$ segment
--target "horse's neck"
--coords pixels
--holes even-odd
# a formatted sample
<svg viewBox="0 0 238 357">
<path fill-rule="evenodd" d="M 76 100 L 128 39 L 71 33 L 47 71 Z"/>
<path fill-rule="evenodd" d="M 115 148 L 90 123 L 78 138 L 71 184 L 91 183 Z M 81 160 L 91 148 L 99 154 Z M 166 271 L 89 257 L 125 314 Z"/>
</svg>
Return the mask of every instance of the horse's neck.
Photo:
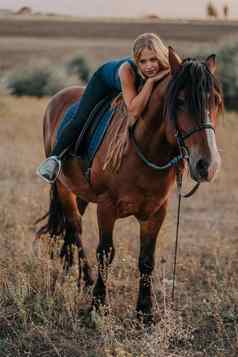
<svg viewBox="0 0 238 357">
<path fill-rule="evenodd" d="M 138 121 L 135 133 L 136 139 L 140 147 L 149 159 L 156 162 L 161 161 L 162 158 L 160 157 L 159 153 L 163 152 L 163 160 L 165 161 L 170 158 L 171 154 L 174 150 L 174 148 L 168 142 L 166 138 L 166 124 L 164 116 L 164 100 L 166 89 L 170 79 L 170 77 L 166 77 L 154 90 L 151 97 L 146 110 L 143 115 Z"/>
</svg>

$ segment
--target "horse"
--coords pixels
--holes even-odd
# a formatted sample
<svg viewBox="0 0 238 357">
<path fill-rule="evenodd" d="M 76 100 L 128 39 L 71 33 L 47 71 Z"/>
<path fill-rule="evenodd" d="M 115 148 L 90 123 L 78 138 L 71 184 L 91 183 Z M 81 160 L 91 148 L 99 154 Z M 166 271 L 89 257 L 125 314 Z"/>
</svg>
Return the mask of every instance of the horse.
<svg viewBox="0 0 238 357">
<path fill-rule="evenodd" d="M 152 318 L 151 276 L 153 271 L 155 259 L 154 254 L 158 234 L 166 215 L 169 195 L 176 182 L 177 171 L 183 173 L 186 165 L 193 180 L 199 183 L 212 181 L 219 169 L 221 161 L 216 142 L 215 130 L 218 114 L 222 110 L 223 100 L 219 84 L 214 74 L 216 67 L 215 55 L 209 56 L 204 62 L 188 58 L 182 61 L 178 57 L 173 49 L 169 48 L 170 73 L 156 84 L 148 104 L 141 117 L 136 120 L 134 125 L 130 125 L 126 152 L 117 173 L 113 173 L 103 169 L 106 154 L 119 124 L 117 120 L 113 120 L 92 163 L 90 182 L 85 178 L 79 156 L 68 157 L 63 163 L 61 172 L 57 180 L 51 187 L 50 203 L 47 222 L 38 232 L 39 236 L 47 233 L 52 237 L 64 236 L 64 242 L 61 253 L 62 258 L 67 256 L 72 264 L 72 255 L 67 248 L 74 243 L 78 249 L 79 267 L 79 285 L 82 281 L 87 288 L 93 285 L 90 267 L 85 254 L 82 241 L 82 217 L 88 204 L 92 202 L 97 204 L 97 220 L 99 228 L 99 240 L 96 254 L 98 269 L 96 282 L 93 288 L 92 307 L 97 309 L 106 303 L 106 289 L 108 270 L 116 252 L 113 245 L 113 229 L 116 220 L 133 215 L 140 225 L 139 280 L 139 291 L 136 310 L 147 321 Z M 49 156 L 55 141 L 57 128 L 66 109 L 83 95 L 83 89 L 79 87 L 69 87 L 56 94 L 50 101 L 45 111 L 43 131 L 45 154 Z"/>
</svg>

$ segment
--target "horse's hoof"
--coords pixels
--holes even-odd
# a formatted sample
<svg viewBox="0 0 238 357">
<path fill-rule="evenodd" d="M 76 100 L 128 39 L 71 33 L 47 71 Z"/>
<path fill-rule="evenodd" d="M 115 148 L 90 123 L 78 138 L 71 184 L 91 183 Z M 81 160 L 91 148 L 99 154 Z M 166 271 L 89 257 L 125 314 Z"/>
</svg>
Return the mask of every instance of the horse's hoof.
<svg viewBox="0 0 238 357">
<path fill-rule="evenodd" d="M 92 327 L 96 329 L 99 328 L 101 328 L 102 324 L 103 323 L 105 318 L 109 315 L 110 311 L 109 307 L 105 305 L 101 306 L 103 305 L 93 303 L 89 311 L 90 321 Z"/>
<path fill-rule="evenodd" d="M 91 327 L 96 328 L 94 329 L 100 328 L 100 327 L 102 324 L 102 316 L 99 311 L 92 307 L 90 310 L 90 319 Z"/>
<path fill-rule="evenodd" d="M 100 312 L 106 305 L 105 296 L 99 296 L 95 297 L 94 295 L 92 303 L 92 309 L 94 309 L 98 312 Z"/>
<path fill-rule="evenodd" d="M 83 292 L 86 296 L 90 296 L 91 298 L 92 294 L 92 288 L 93 284 L 89 285 L 90 284 L 84 284 L 83 288 Z"/>
</svg>

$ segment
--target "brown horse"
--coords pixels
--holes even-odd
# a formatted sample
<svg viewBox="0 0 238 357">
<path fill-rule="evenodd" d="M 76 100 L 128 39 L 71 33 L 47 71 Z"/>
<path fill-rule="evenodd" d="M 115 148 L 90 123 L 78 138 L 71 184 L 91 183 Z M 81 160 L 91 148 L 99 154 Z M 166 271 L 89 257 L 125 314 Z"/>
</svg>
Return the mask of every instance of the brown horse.
<svg viewBox="0 0 238 357">
<path fill-rule="evenodd" d="M 116 132 L 119 121 L 113 120 L 102 144 L 94 159 L 91 169 L 91 179 L 89 184 L 82 173 L 80 158 L 75 157 L 69 158 L 63 163 L 62 171 L 56 182 L 51 188 L 51 199 L 47 225 L 40 229 L 39 234 L 49 233 L 52 238 L 64 234 L 65 243 L 62 249 L 62 256 L 67 256 L 68 246 L 73 243 L 78 247 L 79 261 L 79 284 L 82 274 L 86 286 L 92 284 L 90 269 L 84 251 L 81 238 L 82 233 L 81 218 L 89 202 L 97 202 L 97 216 L 99 228 L 99 242 L 97 250 L 98 272 L 97 279 L 93 292 L 93 305 L 105 304 L 107 272 L 114 256 L 113 237 L 113 229 L 116 219 L 134 215 L 138 220 L 140 227 L 140 247 L 139 264 L 140 278 L 137 311 L 145 317 L 152 317 L 151 276 L 154 265 L 154 254 L 157 236 L 166 214 L 169 193 L 176 180 L 176 168 L 183 170 L 185 161 L 187 161 L 191 176 L 196 182 L 211 181 L 220 165 L 220 158 L 217 148 L 215 134 L 217 115 L 222 107 L 222 95 L 214 75 L 215 67 L 215 56 L 211 55 L 205 62 L 189 59 L 180 62 L 171 47 L 169 53 L 171 73 L 160 81 L 155 87 L 147 108 L 130 131 L 127 148 L 119 170 L 116 174 L 103 169 L 106 154 L 114 138 L 112 133 Z M 52 98 L 47 108 L 44 119 L 44 136 L 45 154 L 49 155 L 55 140 L 56 131 L 65 110 L 82 95 L 83 90 L 77 87 L 63 90 Z"/>
</svg>

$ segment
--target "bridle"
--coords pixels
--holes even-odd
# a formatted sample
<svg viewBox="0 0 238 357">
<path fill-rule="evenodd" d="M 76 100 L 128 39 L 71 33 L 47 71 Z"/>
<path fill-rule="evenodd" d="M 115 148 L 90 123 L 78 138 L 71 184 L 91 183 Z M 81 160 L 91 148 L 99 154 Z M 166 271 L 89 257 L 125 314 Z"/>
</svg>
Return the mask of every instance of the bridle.
<svg viewBox="0 0 238 357">
<path fill-rule="evenodd" d="M 179 128 L 176 120 L 175 123 L 176 132 L 175 134 L 177 145 L 179 149 L 179 155 L 178 155 L 171 159 L 164 165 L 158 165 L 149 160 L 144 154 L 140 148 L 135 138 L 134 133 L 137 122 L 131 127 L 129 127 L 129 136 L 137 154 L 139 158 L 143 161 L 145 165 L 156 171 L 163 171 L 169 169 L 173 167 L 178 167 L 178 165 L 181 160 L 185 160 L 189 161 L 189 150 L 186 145 L 185 141 L 190 137 L 196 133 L 206 129 L 212 129 L 215 133 L 215 129 L 210 120 L 206 123 L 202 123 L 197 128 L 193 128 L 186 132 L 182 132 Z"/>
<path fill-rule="evenodd" d="M 199 124 L 199 126 L 191 129 L 185 132 L 180 130 L 177 124 L 177 121 L 175 121 L 176 134 L 175 135 L 178 147 L 180 152 L 184 152 L 184 150 L 187 154 L 186 159 L 189 159 L 189 151 L 185 143 L 185 139 L 186 140 L 196 133 L 202 131 L 206 129 L 212 129 L 215 133 L 215 129 L 213 125 L 212 124 L 210 117 L 210 114 L 207 110 L 207 116 L 208 120 L 204 123 Z"/>
</svg>

